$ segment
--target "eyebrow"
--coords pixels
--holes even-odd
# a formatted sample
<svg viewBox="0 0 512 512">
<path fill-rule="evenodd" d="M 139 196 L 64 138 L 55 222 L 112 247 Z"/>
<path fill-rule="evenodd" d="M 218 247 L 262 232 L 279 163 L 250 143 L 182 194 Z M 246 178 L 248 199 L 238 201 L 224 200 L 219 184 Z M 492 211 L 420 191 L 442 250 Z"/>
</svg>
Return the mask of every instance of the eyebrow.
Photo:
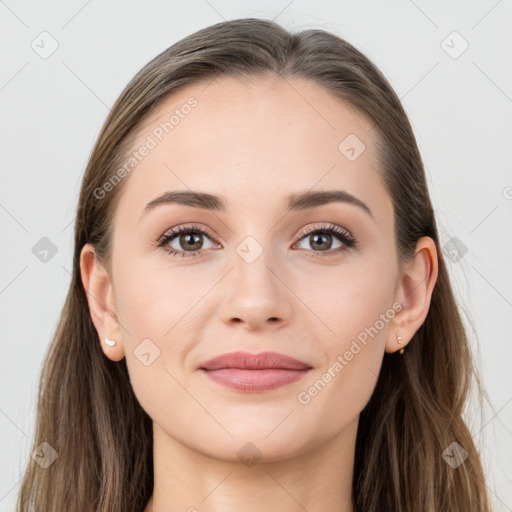
<svg viewBox="0 0 512 512">
<path fill-rule="evenodd" d="M 362 201 L 346 191 L 340 190 L 327 190 L 325 191 L 308 191 L 301 193 L 292 193 L 285 197 L 284 203 L 288 211 L 302 210 L 316 207 L 335 202 L 339 202 L 354 205 L 362 209 L 373 218 L 373 215 L 369 207 Z M 223 212 L 227 210 L 227 203 L 225 198 L 207 193 L 188 190 L 183 191 L 170 191 L 163 194 L 150 201 L 145 207 L 141 216 L 145 214 L 159 205 L 166 204 L 177 204 L 189 206 L 196 208 Z"/>
</svg>

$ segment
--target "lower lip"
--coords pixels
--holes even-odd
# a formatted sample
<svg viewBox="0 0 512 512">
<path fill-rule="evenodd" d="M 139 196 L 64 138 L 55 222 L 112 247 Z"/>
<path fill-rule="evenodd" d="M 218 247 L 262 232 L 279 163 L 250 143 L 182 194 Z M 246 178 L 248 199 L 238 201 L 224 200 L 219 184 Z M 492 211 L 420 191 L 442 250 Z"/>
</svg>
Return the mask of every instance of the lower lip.
<svg viewBox="0 0 512 512">
<path fill-rule="evenodd" d="M 224 368 L 215 370 L 202 370 L 208 377 L 218 383 L 234 389 L 248 392 L 253 391 L 261 391 L 272 390 L 297 381 L 304 377 L 307 372 L 311 369 L 298 370 L 276 369 L 252 370 L 236 368 Z"/>
</svg>

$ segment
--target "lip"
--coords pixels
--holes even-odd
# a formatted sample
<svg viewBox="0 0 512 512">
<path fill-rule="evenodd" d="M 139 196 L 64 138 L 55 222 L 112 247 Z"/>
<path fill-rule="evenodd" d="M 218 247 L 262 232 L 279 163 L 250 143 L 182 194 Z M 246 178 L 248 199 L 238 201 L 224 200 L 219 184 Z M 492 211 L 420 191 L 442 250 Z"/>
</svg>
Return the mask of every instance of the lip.
<svg viewBox="0 0 512 512">
<path fill-rule="evenodd" d="M 303 362 L 288 356 L 274 352 L 264 352 L 257 354 L 253 354 L 246 352 L 239 351 L 239 352 L 226 353 L 202 363 L 199 368 L 209 370 L 216 370 L 226 368 L 235 368 L 251 370 L 283 369 L 290 370 L 303 370 L 311 368 L 311 366 Z"/>
<path fill-rule="evenodd" d="M 265 352 L 257 354 L 252 354 L 245 352 L 234 352 L 221 355 L 202 363 L 198 369 L 204 373 L 211 379 L 220 384 L 242 391 L 262 391 L 275 389 L 287 384 L 295 382 L 301 378 L 313 368 L 309 365 L 296 359 L 274 352 Z"/>
</svg>

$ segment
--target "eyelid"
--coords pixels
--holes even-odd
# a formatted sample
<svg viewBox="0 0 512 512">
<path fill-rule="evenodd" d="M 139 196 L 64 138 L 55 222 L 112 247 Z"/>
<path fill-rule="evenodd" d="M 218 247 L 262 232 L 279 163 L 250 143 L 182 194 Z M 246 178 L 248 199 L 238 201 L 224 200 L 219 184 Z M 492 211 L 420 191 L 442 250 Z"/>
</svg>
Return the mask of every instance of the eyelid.
<svg viewBox="0 0 512 512">
<path fill-rule="evenodd" d="M 166 240 L 170 236 L 174 237 L 183 232 L 196 231 L 206 235 L 213 240 L 217 240 L 210 229 L 201 225 L 193 223 L 194 224 L 182 224 L 172 227 L 168 229 L 156 240 L 155 244 L 158 245 Z"/>
<path fill-rule="evenodd" d="M 342 235 L 346 237 L 346 238 L 350 240 L 357 241 L 350 232 L 344 228 L 334 224 L 330 223 L 324 223 L 320 226 L 311 226 L 307 228 L 300 232 L 300 237 L 297 241 L 303 238 L 309 234 L 313 232 L 322 231 L 332 231 L 337 232 L 340 236 Z"/>
</svg>

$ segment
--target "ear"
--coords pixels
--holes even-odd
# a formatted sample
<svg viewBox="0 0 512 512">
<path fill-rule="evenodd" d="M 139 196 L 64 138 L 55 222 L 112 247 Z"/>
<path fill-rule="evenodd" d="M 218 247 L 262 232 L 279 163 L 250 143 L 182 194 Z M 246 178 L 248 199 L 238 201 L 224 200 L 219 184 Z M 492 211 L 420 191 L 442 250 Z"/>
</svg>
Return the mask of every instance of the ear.
<svg viewBox="0 0 512 512">
<path fill-rule="evenodd" d="M 402 304 L 402 308 L 394 317 L 390 335 L 386 341 L 385 352 L 392 353 L 406 346 L 423 323 L 429 310 L 432 294 L 438 275 L 438 262 L 436 245 L 432 238 L 424 236 L 418 240 L 414 256 L 404 267 L 397 289 L 395 300 Z M 397 335 L 402 338 L 400 345 L 397 340 Z"/>
<path fill-rule="evenodd" d="M 86 292 L 91 318 L 99 335 L 100 345 L 106 356 L 113 361 L 119 361 L 125 356 L 121 329 L 118 320 L 114 292 L 108 271 L 101 265 L 96 256 L 95 250 L 93 244 L 86 244 L 83 248 L 80 255 L 80 269 L 82 282 Z M 112 340 L 115 340 L 116 344 L 112 347 L 103 342 L 107 337 Z"/>
</svg>

